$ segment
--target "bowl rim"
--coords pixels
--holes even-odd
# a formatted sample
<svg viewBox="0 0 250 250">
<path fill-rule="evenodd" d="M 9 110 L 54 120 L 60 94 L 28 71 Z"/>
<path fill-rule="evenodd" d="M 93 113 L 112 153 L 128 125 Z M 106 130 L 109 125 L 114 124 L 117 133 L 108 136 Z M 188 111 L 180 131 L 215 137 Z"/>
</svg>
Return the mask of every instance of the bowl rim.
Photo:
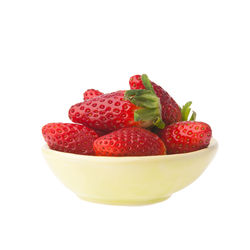
<svg viewBox="0 0 250 250">
<path fill-rule="evenodd" d="M 82 159 L 83 160 L 100 160 L 102 161 L 111 160 L 119 162 L 120 161 L 128 161 L 137 159 L 137 160 L 141 159 L 142 160 L 152 160 L 168 158 L 169 159 L 180 158 L 184 157 L 193 156 L 210 151 L 212 151 L 218 148 L 218 143 L 216 139 L 212 137 L 210 143 L 208 147 L 203 149 L 191 152 L 186 153 L 165 155 L 144 156 L 121 156 L 117 157 L 111 156 L 103 156 L 85 155 L 63 152 L 50 149 L 47 144 L 43 145 L 41 150 L 45 153 L 47 153 L 60 156 L 66 158 L 68 158 L 78 160 Z"/>
</svg>

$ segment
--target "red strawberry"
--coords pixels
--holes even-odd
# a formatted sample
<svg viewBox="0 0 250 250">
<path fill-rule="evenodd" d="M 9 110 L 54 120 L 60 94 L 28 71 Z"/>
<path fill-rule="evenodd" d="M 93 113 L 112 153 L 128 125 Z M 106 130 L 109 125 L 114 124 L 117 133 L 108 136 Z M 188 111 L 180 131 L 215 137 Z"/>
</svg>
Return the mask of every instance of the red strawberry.
<svg viewBox="0 0 250 250">
<path fill-rule="evenodd" d="M 42 127 L 42 133 L 45 140 L 50 148 L 54 150 L 71 153 L 87 155 L 94 155 L 93 144 L 94 140 L 98 137 L 97 133 L 93 130 L 85 126 L 79 124 L 61 123 L 50 123 Z"/>
<path fill-rule="evenodd" d="M 147 89 L 141 90 L 118 91 L 109 94 L 105 94 L 74 105 L 69 109 L 69 118 L 74 122 L 83 124 L 94 129 L 110 132 L 125 127 L 151 127 L 153 124 L 163 129 L 165 125 L 161 119 L 161 107 L 160 100 L 154 92 L 152 87 L 149 82 Z"/>
<path fill-rule="evenodd" d="M 198 150 L 205 148 L 209 145 L 212 135 L 212 131 L 209 125 L 203 122 L 189 121 L 185 121 L 181 122 L 177 122 L 166 127 L 158 133 L 160 137 L 163 141 L 165 143 L 168 154 L 186 153 Z"/>
<path fill-rule="evenodd" d="M 173 98 L 169 95 L 167 91 L 166 91 L 161 87 L 153 82 L 151 82 L 152 85 L 157 96 L 160 98 L 162 110 L 162 118 L 166 125 L 179 121 L 181 121 L 181 113 L 180 109 L 178 105 Z M 129 81 L 130 87 L 132 89 L 145 89 L 145 87 L 143 81 L 148 76 L 144 75 L 136 75 L 131 77 Z"/>
<path fill-rule="evenodd" d="M 84 99 L 84 100 L 88 100 L 95 97 L 102 95 L 103 95 L 103 93 L 97 90 L 93 89 L 89 89 L 85 91 L 83 95 Z"/>
<path fill-rule="evenodd" d="M 166 154 L 166 149 L 164 144 L 158 136 L 151 132 L 145 129 L 136 127 L 131 127 L 127 128 L 123 128 L 96 139 L 94 143 L 94 150 L 97 156 L 142 156 L 157 155 L 161 155 Z"/>
</svg>

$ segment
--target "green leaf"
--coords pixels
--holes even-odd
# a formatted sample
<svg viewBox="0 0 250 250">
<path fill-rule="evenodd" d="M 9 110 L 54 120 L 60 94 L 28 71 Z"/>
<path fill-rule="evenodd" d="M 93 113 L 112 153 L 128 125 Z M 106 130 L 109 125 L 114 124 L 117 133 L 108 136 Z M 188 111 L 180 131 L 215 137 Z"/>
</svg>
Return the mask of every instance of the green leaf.
<svg viewBox="0 0 250 250">
<path fill-rule="evenodd" d="M 138 115 L 136 111 L 135 110 L 134 115 L 134 121 L 136 121 L 136 122 L 141 120 L 140 117 L 139 113 Z"/>
<path fill-rule="evenodd" d="M 134 95 L 138 96 L 142 95 L 146 93 L 151 93 L 151 91 L 143 89 L 137 89 L 133 90 L 127 90 L 124 95 L 124 96 L 126 100 L 130 98 L 128 97 L 134 96 L 136 96 Z"/>
<path fill-rule="evenodd" d="M 142 75 L 142 80 L 144 87 L 148 90 L 153 91 L 151 92 L 155 93 L 151 83 L 147 75 L 145 74 Z"/>
<path fill-rule="evenodd" d="M 165 123 L 162 120 L 161 112 L 162 108 L 161 107 L 161 103 L 159 98 L 155 93 L 151 83 L 146 74 L 142 75 L 142 80 L 144 85 L 146 89 L 140 89 L 130 90 L 126 91 L 124 95 L 124 99 L 129 101 L 139 108 L 134 113 L 134 120 L 137 121 L 147 121 L 152 122 L 148 124 L 153 124 L 158 127 L 162 129 L 165 127 Z"/>
<path fill-rule="evenodd" d="M 165 124 L 161 118 L 159 112 L 158 115 L 155 111 L 155 109 L 139 109 L 134 112 L 134 120 L 137 121 L 152 121 L 155 126 L 161 129 L 163 129 L 165 126 Z"/>
<path fill-rule="evenodd" d="M 181 112 L 182 117 L 182 121 L 188 121 L 189 116 L 191 109 L 190 107 L 192 103 L 190 100 L 189 102 L 188 102 L 182 107 Z M 196 118 L 196 112 L 193 111 L 192 115 L 190 119 L 190 121 L 194 121 Z"/>
<path fill-rule="evenodd" d="M 188 117 L 189 114 L 191 110 L 190 107 L 192 103 L 193 102 L 187 102 L 182 108 L 181 110 L 182 118 L 183 121 L 187 121 Z"/>
<path fill-rule="evenodd" d="M 148 121 L 156 119 L 157 115 L 158 116 L 160 115 L 155 112 L 155 109 L 148 109 L 142 108 L 137 110 L 133 113 L 137 115 L 137 121 Z"/>
<path fill-rule="evenodd" d="M 165 124 L 159 117 L 157 120 L 153 122 L 154 125 L 160 129 L 164 129 L 165 125 Z"/>
<path fill-rule="evenodd" d="M 195 121 L 196 119 L 196 112 L 194 110 L 190 119 L 190 121 Z"/>
<path fill-rule="evenodd" d="M 125 99 L 130 101 L 132 103 L 139 107 L 147 108 L 151 109 L 152 108 L 159 108 L 158 97 L 152 94 L 152 92 L 147 90 L 142 90 L 145 92 L 138 91 L 138 93 L 134 93 L 134 90 L 133 93 L 128 93 L 125 97 Z"/>
</svg>

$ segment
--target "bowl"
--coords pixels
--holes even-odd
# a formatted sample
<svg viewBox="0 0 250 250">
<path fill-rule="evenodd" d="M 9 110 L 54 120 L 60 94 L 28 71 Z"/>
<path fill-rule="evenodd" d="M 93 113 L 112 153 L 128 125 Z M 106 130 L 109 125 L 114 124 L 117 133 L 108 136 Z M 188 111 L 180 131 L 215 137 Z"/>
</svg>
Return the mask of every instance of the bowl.
<svg viewBox="0 0 250 250">
<path fill-rule="evenodd" d="M 49 149 L 45 144 L 42 149 L 43 154 L 50 168 L 60 181 L 82 199 L 89 201 L 100 203 L 118 205 L 140 205 L 156 203 L 167 199 L 174 193 L 189 185 L 199 177 L 207 167 L 215 155 L 218 147 L 217 142 L 213 137 L 208 148 L 193 152 L 181 154 L 154 156 L 126 157 L 111 157 L 87 156 L 61 152 Z"/>
</svg>

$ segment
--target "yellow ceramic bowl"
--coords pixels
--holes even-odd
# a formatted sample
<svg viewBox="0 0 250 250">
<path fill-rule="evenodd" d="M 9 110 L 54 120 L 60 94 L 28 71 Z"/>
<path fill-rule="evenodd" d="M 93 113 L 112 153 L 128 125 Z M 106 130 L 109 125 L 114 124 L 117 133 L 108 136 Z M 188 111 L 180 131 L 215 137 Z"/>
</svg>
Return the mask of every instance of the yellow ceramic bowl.
<svg viewBox="0 0 250 250">
<path fill-rule="evenodd" d="M 165 200 L 170 197 L 173 193 L 178 191 L 189 185 L 201 175 L 215 155 L 218 145 L 216 140 L 212 139 L 208 148 L 189 153 L 172 155 L 136 157 L 107 157 L 87 156 L 60 152 L 49 149 L 47 145 L 42 148 L 43 154 L 49 166 L 54 173 L 64 184 L 81 198 L 85 200 L 101 203 L 120 205 L 140 205 L 153 203 Z"/>
</svg>

